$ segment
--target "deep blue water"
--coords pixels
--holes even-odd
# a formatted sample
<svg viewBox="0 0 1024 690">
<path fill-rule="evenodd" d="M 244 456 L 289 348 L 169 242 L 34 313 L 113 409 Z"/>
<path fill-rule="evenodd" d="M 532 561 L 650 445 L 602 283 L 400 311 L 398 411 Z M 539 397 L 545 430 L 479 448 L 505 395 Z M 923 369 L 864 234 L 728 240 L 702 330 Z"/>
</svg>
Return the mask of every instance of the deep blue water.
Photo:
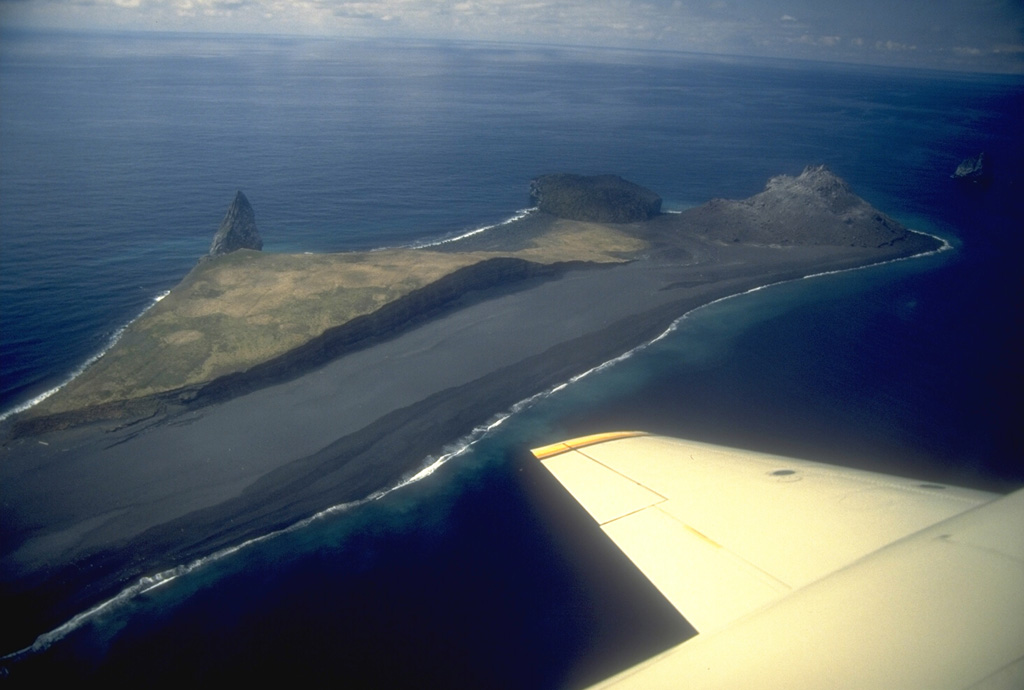
<svg viewBox="0 0 1024 690">
<path fill-rule="evenodd" d="M 117 677 L 287 675 L 298 665 L 327 677 L 392 685 L 555 687 L 615 650 L 678 639 L 686 631 L 656 616 L 645 627 L 580 574 L 581 557 L 533 505 L 513 449 L 603 429 L 634 427 L 1005 491 L 1024 482 L 1020 419 L 1021 283 L 1024 81 L 1017 78 L 666 54 L 507 46 L 165 36 L 2 35 L 0 52 L 0 409 L 8 409 L 65 380 L 157 295 L 173 286 L 203 253 L 236 189 L 247 192 L 268 251 L 331 251 L 420 242 L 500 221 L 527 205 L 527 180 L 545 171 L 614 172 L 660 192 L 670 209 L 757 193 L 769 176 L 825 162 L 868 200 L 906 224 L 947 237 L 956 248 L 939 256 L 775 287 L 697 311 L 670 338 L 532 405 L 427 479 L 375 501 L 225 557 L 101 615 L 50 648 L 12 668 L 12 673 L 99 673 Z M 961 189 L 947 179 L 961 159 L 985 149 L 997 176 L 989 189 Z M 632 585 L 622 601 L 650 596 Z"/>
</svg>

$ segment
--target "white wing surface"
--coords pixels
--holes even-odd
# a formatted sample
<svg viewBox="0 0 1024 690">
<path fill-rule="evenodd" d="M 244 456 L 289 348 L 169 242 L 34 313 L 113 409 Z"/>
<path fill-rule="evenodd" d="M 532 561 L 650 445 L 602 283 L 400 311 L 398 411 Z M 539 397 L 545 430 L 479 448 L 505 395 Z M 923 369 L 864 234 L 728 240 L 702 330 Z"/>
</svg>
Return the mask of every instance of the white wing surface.
<svg viewBox="0 0 1024 690">
<path fill-rule="evenodd" d="M 612 680 L 624 687 L 994 687 L 1024 687 L 1024 491 L 1007 497 L 736 449 L 633 432 L 621 432 L 571 440 L 532 451 L 699 633 L 697 637 Z"/>
</svg>

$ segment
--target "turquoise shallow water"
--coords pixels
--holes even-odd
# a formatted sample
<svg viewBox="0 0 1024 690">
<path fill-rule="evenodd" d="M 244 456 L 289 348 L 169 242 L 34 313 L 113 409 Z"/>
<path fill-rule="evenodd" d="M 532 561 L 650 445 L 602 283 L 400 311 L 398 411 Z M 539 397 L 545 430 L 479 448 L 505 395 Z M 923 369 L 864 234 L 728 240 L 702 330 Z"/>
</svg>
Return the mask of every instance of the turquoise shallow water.
<svg viewBox="0 0 1024 690">
<path fill-rule="evenodd" d="M 0 355 L 5 409 L 61 382 L 158 294 L 174 285 L 202 254 L 237 187 L 252 200 L 268 251 L 331 251 L 418 242 L 501 221 L 525 206 L 528 178 L 549 171 L 615 172 L 659 191 L 670 208 L 758 192 L 768 176 L 826 162 L 865 198 L 904 222 L 951 239 L 956 249 L 935 257 L 774 287 L 695 312 L 669 337 L 522 410 L 422 482 L 212 562 L 108 610 L 50 648 L 11 666 L 12 674 L 198 679 L 251 673 L 284 678 L 299 664 L 325 678 L 494 687 L 555 687 L 609 649 L 686 634 L 661 618 L 649 629 L 579 583 L 578 555 L 552 532 L 522 487 L 517 449 L 608 428 L 641 428 L 985 488 L 1007 489 L 1024 481 L 1016 419 L 1021 385 L 1020 194 L 1024 85 L 1017 79 L 653 54 L 469 45 L 372 44 L 238 38 L 4 35 L 0 58 Z M 947 177 L 960 158 L 988 149 L 998 176 L 989 189 L 957 189 Z"/>
</svg>

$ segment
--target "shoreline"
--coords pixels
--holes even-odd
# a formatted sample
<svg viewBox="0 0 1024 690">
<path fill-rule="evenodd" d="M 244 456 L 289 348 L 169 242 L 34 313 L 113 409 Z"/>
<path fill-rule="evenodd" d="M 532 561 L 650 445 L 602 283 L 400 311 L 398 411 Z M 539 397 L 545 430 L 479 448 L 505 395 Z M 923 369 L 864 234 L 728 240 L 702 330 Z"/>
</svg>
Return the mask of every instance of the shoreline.
<svg viewBox="0 0 1024 690">
<path fill-rule="evenodd" d="M 314 257 L 239 252 L 199 264 L 147 317 L 135 321 L 117 348 L 57 399 L 8 423 L 0 450 L 0 554 L 0 605 L 19 612 L 19 626 L 0 633 L 0 650 L 21 649 L 43 634 L 150 578 L 292 526 L 333 506 L 362 502 L 429 472 L 431 464 L 526 404 L 658 341 L 695 309 L 777 284 L 942 251 L 948 242 L 908 230 L 863 201 L 825 167 L 770 179 L 763 192 L 743 201 L 716 200 L 681 214 L 651 214 L 618 224 L 533 211 L 425 249 Z M 550 183 L 538 202 L 577 204 L 574 176 L 566 189 Z M 595 198 L 585 211 L 619 212 Z M 631 185 L 620 178 L 596 178 L 603 184 Z"/>
<path fill-rule="evenodd" d="M 1 599 L 12 606 L 15 597 L 35 610 L 33 632 L 12 631 L 4 647 L 22 650 L 37 635 L 53 630 L 152 573 L 166 571 L 292 526 L 336 505 L 367 500 L 424 470 L 424 462 L 515 407 L 619 360 L 663 337 L 688 313 L 718 301 L 780 283 L 826 273 L 864 268 L 881 262 L 859 250 L 836 258 L 834 250 L 799 248 L 800 259 L 766 264 L 752 274 L 750 265 L 724 270 L 714 261 L 684 265 L 649 260 L 594 271 L 573 271 L 523 290 L 509 290 L 427 320 L 392 338 L 347 355 L 301 377 L 198 410 L 107 430 L 98 425 L 17 440 L 4 447 L 4 486 L 40 496 L 47 481 L 31 487 L 18 484 L 25 472 L 10 474 L 14 465 L 32 463 L 28 473 L 93 475 L 84 493 L 110 488 L 113 478 L 96 477 L 89 463 L 114 463 L 123 494 L 144 507 L 78 506 L 50 525 L 22 531 L 14 550 L 6 537 Z M 142 449 L 171 440 L 194 449 L 218 445 L 212 418 L 259 412 L 274 417 L 284 409 L 294 409 L 297 394 L 314 397 L 326 377 L 350 382 L 355 368 L 364 371 L 372 359 L 380 370 L 392 358 L 424 344 L 424 336 L 447 363 L 445 380 L 427 388 L 434 392 L 407 405 L 398 405 L 392 390 L 365 426 L 356 421 L 325 435 L 318 424 L 321 438 L 334 439 L 316 449 L 317 441 L 285 455 L 276 455 L 286 444 L 263 450 L 260 439 L 249 438 L 245 452 L 263 456 L 261 461 L 212 487 L 165 462 L 142 469 L 132 459 Z M 504 349 L 508 363 L 479 362 L 478 370 L 453 377 L 455 362 L 487 349 L 488 344 Z M 548 340 L 540 344 L 521 332 L 523 316 L 549 324 Z M 518 314 L 501 338 L 481 331 L 478 324 L 512 313 Z M 594 305 L 614 303 L 618 294 L 617 320 L 595 323 Z M 688 287 L 666 287 L 678 278 L 716 268 L 715 280 L 692 281 Z M 575 311 L 583 321 L 568 339 L 553 330 Z M 60 442 L 79 459 L 61 472 L 52 461 L 60 458 Z M 170 473 L 177 479 L 151 495 L 134 496 L 137 488 L 167 480 Z M 766 251 L 731 247 L 730 259 Z M 438 348 L 439 342 L 462 343 L 451 353 Z M 633 313 L 654 296 L 655 306 Z M 452 328 L 461 336 L 444 341 Z M 568 294 L 580 309 L 564 302 Z"/>
<path fill-rule="evenodd" d="M 117 327 L 104 345 L 97 351 L 87 357 L 54 385 L 26 400 L 15 402 L 7 409 L 0 412 L 0 437 L 2 437 L 4 423 L 9 419 L 32 409 L 67 386 L 84 373 L 89 366 L 98 360 L 115 346 L 129 327 L 141 318 L 158 303 L 170 294 L 172 290 L 164 290 L 152 298 L 146 306 L 134 316 Z M 433 249 L 464 240 L 484 232 L 523 221 L 538 212 L 536 206 L 518 210 L 504 220 L 440 239 L 401 245 L 380 247 L 368 250 L 369 253 L 398 249 Z M 305 256 L 312 252 L 303 252 Z"/>
<path fill-rule="evenodd" d="M 154 297 L 150 301 L 138 314 L 117 328 L 100 350 L 86 358 L 81 364 L 76 367 L 58 384 L 34 396 L 29 400 L 15 404 L 7 410 L 0 413 L 0 425 L 10 418 L 30 410 L 61 390 L 84 373 L 88 367 L 98 360 L 117 344 L 128 327 L 143 316 L 154 306 L 170 294 L 170 290 L 164 290 Z"/>
<path fill-rule="evenodd" d="M 300 377 L 338 358 L 396 336 L 426 321 L 485 298 L 486 292 L 496 290 L 513 291 L 527 288 L 531 283 L 556 279 L 569 270 L 599 270 L 603 265 L 567 262 L 540 264 L 515 259 L 495 258 L 460 268 L 432 283 L 376 310 L 327 329 L 321 335 L 245 369 L 228 373 L 208 380 L 137 397 L 113 400 L 35 416 L 31 413 L 13 420 L 2 433 L 14 439 L 95 424 L 131 426 L 159 416 L 178 416 Z"/>
<path fill-rule="evenodd" d="M 0 436 L 4 435 L 3 426 L 7 420 L 31 409 L 58 392 L 84 373 L 88 367 L 116 345 L 127 328 L 142 317 L 154 306 L 171 293 L 169 289 L 158 294 L 134 317 L 116 329 L 107 342 L 100 350 L 87 358 L 58 384 L 0 413 Z M 401 246 L 415 249 L 423 249 L 434 248 L 468 239 L 486 231 L 512 224 L 525 219 L 537 212 L 536 206 L 518 211 L 507 219 L 503 221 L 471 230 L 454 236 L 432 241 Z M 929 237 L 942 243 L 938 249 L 927 252 L 866 265 L 858 268 L 868 268 L 875 265 L 921 257 L 953 249 L 952 244 L 944 238 L 933 234 L 908 228 L 910 232 Z M 841 270 L 810 275 L 803 278 L 809 278 L 856 269 L 839 269 Z M 676 215 L 684 212 L 677 210 L 665 210 L 663 214 Z M 126 422 L 128 426 L 146 419 L 142 418 Z M 384 251 L 392 247 L 383 247 L 369 251 Z"/>
<path fill-rule="evenodd" d="M 202 407 L 300 376 L 342 355 L 390 337 L 449 310 L 461 308 L 497 290 L 524 289 L 535 281 L 554 280 L 567 271 L 620 264 L 632 260 L 648 243 L 617 227 L 569 222 L 545 214 L 525 213 L 433 247 L 318 254 L 274 254 L 245 250 L 198 264 L 165 296 L 120 330 L 120 337 L 61 386 L 0 428 L 5 436 L 18 437 L 100 421 L 145 418 L 166 412 L 174 414 Z"/>
</svg>

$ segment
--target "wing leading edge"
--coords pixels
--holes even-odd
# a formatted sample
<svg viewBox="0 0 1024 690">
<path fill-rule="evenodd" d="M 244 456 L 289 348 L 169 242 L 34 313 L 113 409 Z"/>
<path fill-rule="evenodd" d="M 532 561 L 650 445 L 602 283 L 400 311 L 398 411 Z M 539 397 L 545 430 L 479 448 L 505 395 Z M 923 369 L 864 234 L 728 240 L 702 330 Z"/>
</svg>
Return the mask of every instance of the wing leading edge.
<svg viewBox="0 0 1024 690">
<path fill-rule="evenodd" d="M 603 530 L 700 633 L 697 637 L 607 682 L 615 687 L 657 687 L 682 683 L 689 687 L 1024 687 L 1024 491 L 1007 497 L 760 453 L 634 432 L 621 432 L 564 441 L 532 452 L 601 526 Z"/>
</svg>

